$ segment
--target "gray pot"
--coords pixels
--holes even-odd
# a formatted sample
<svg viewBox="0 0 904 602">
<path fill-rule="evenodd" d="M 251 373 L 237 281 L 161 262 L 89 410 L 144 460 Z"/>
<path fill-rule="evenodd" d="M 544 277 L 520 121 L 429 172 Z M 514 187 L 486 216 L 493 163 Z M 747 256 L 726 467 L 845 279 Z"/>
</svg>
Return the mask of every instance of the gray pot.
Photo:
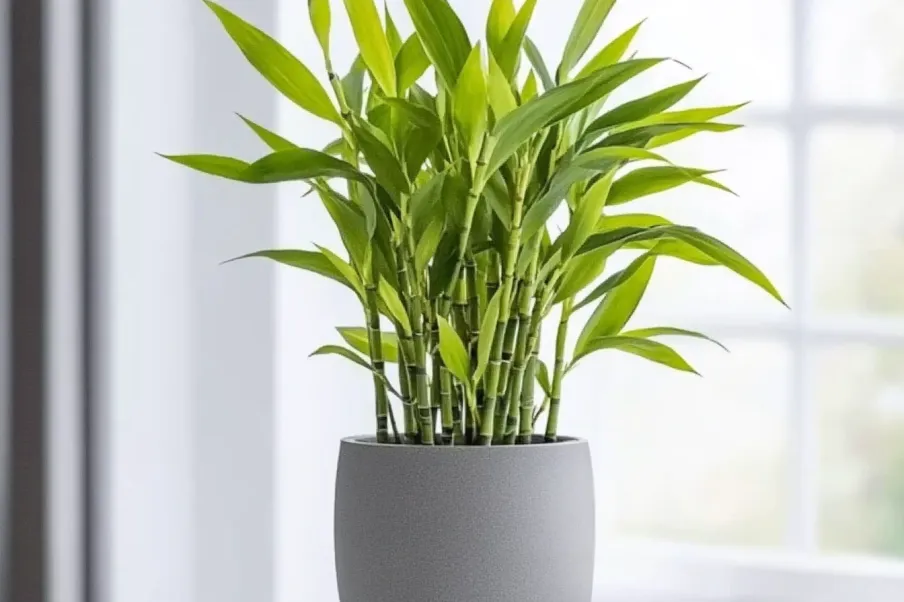
<svg viewBox="0 0 904 602">
<path fill-rule="evenodd" d="M 376 444 L 372 438 L 361 437 L 342 440 L 337 473 L 335 516 L 335 551 L 340 602 L 590 602 L 594 559 L 594 491 L 588 442 L 571 438 L 555 444 L 482 447 L 434 447 Z"/>
</svg>

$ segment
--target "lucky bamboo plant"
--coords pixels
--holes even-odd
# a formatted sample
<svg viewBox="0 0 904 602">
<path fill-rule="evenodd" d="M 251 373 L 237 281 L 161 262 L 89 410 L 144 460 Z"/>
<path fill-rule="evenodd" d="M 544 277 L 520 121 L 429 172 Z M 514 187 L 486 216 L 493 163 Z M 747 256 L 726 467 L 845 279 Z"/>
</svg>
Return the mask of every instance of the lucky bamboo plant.
<svg viewBox="0 0 904 602">
<path fill-rule="evenodd" d="M 373 0 L 343 0 L 358 46 L 358 57 L 344 75 L 336 72 L 330 53 L 331 0 L 308 0 L 311 23 L 320 46 L 330 93 L 308 68 L 275 40 L 215 2 L 206 2 L 251 64 L 282 94 L 312 115 L 335 124 L 339 137 L 321 150 L 306 149 L 243 117 L 272 152 L 253 162 L 215 155 L 167 155 L 168 159 L 208 174 L 254 184 L 300 181 L 308 183 L 334 221 L 344 246 L 344 254 L 327 249 L 258 251 L 244 257 L 262 257 L 324 276 L 348 288 L 361 302 L 364 326 L 337 329 L 346 345 L 327 345 L 314 353 L 344 356 L 372 373 L 378 442 L 453 445 L 526 444 L 556 440 L 563 380 L 575 363 L 600 350 L 623 351 L 681 371 L 694 371 L 675 350 L 656 339 L 669 335 L 708 338 L 699 333 L 671 327 L 626 329 L 661 257 L 725 267 L 783 301 L 764 274 L 731 247 L 695 228 L 649 214 L 608 212 L 636 199 L 690 183 L 729 190 L 711 178 L 712 171 L 673 164 L 656 150 L 695 134 L 728 132 L 741 126 L 714 121 L 744 105 L 670 110 L 698 85 L 699 77 L 610 108 L 606 99 L 625 82 L 674 59 L 638 57 L 630 51 L 639 23 L 584 60 L 615 0 L 584 0 L 556 69 L 552 71 L 526 33 L 537 1 L 527 0 L 516 10 L 512 0 L 491 1 L 484 43 L 473 42 L 447 0 L 404 0 L 415 31 L 403 38 L 387 8 L 382 18 Z M 543 322 L 557 315 L 552 370 L 538 356 Z M 572 350 L 565 344 L 574 311 L 595 305 Z M 633 262 L 608 275 L 606 265 L 614 254 L 633 253 Z M 545 415 L 544 437 L 534 435 Z"/>
</svg>

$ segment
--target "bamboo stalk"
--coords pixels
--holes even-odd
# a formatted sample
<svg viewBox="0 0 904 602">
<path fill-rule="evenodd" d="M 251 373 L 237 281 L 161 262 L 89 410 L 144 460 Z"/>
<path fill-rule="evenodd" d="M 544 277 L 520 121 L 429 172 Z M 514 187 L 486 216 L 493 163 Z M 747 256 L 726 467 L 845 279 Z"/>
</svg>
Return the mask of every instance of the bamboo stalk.
<svg viewBox="0 0 904 602">
<path fill-rule="evenodd" d="M 371 360 L 374 370 L 373 380 L 376 394 L 376 407 L 377 439 L 378 443 L 389 443 L 388 418 L 388 395 L 385 380 L 385 366 L 382 354 L 382 346 L 379 315 L 377 308 L 377 288 L 371 279 L 365 287 L 366 307 L 365 315 L 367 322 L 368 341 Z"/>
<path fill-rule="evenodd" d="M 504 433 L 506 444 L 514 444 L 519 428 L 521 395 L 525 373 L 525 369 L 532 350 L 528 347 L 528 343 L 532 328 L 530 311 L 538 265 L 538 255 L 539 249 L 538 245 L 529 250 L 532 254 L 531 263 L 519 292 L 519 330 L 513 365 L 505 398 L 506 418 Z"/>
<path fill-rule="evenodd" d="M 404 413 L 403 414 L 406 443 L 413 443 L 417 441 L 418 433 L 418 422 L 410 392 L 407 363 L 400 357 L 398 368 L 398 373 Z"/>
<path fill-rule="evenodd" d="M 442 441 L 444 445 L 451 445 L 453 440 L 454 432 L 454 421 L 451 376 L 448 370 L 445 366 L 440 366 L 440 376 L 442 383 L 440 400 L 442 420 Z"/>
<path fill-rule="evenodd" d="M 533 430 L 533 419 L 532 414 L 535 400 L 536 378 L 536 367 L 538 359 L 538 350 L 536 346 L 531 350 L 526 370 L 523 379 L 520 403 L 520 409 L 519 428 L 517 442 L 519 444 L 529 444 L 532 442 Z"/>
<path fill-rule="evenodd" d="M 564 357 L 568 326 L 574 299 L 569 297 L 563 303 L 556 339 L 556 353 L 549 412 L 545 437 L 546 442 L 557 442 L 558 419 L 561 397 L 561 388 L 564 371 L 565 357 Z"/>
<path fill-rule="evenodd" d="M 499 279 L 500 265 L 499 256 L 496 251 L 492 249 L 488 251 L 489 256 L 487 268 L 487 278 L 486 282 L 487 292 L 487 300 L 491 299 L 495 295 L 499 288 Z"/>
</svg>

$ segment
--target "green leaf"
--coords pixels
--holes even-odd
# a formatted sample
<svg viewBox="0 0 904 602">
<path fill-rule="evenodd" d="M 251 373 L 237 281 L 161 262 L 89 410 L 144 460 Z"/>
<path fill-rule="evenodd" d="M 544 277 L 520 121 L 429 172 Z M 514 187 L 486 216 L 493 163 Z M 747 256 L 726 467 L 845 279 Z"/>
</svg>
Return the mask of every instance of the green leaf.
<svg viewBox="0 0 904 602">
<path fill-rule="evenodd" d="M 273 38 L 213 1 L 205 0 L 252 66 L 280 92 L 293 102 L 314 115 L 337 124 L 342 125 L 342 119 L 326 92 L 314 75 L 297 59 Z"/>
<path fill-rule="evenodd" d="M 318 195 L 331 217 L 353 262 L 359 270 L 363 270 L 369 242 L 365 217 L 354 205 L 327 187 L 316 187 Z"/>
<path fill-rule="evenodd" d="M 496 325 L 499 315 L 501 299 L 501 288 L 493 296 L 488 303 L 481 322 L 478 339 L 478 363 L 474 375 L 474 382 L 479 382 L 485 371 L 489 362 Z"/>
<path fill-rule="evenodd" d="M 538 93 L 537 80 L 534 72 L 530 71 L 520 92 L 519 96 L 522 105 L 535 98 L 536 98 Z"/>
<path fill-rule="evenodd" d="M 510 230 L 511 224 L 512 204 L 503 175 L 497 172 L 490 177 L 484 189 L 484 195 L 494 213 L 506 231 Z"/>
<path fill-rule="evenodd" d="M 249 165 L 242 175 L 242 181 L 253 183 L 274 183 L 322 178 L 338 178 L 370 184 L 368 177 L 346 162 L 319 151 L 309 149 L 297 148 L 272 153 Z"/>
<path fill-rule="evenodd" d="M 689 109 L 665 112 L 655 115 L 650 116 L 638 122 L 612 129 L 616 132 L 627 129 L 634 129 L 641 126 L 706 122 L 711 120 L 734 112 L 748 105 L 750 103 L 740 103 L 740 104 L 721 106 Z"/>
<path fill-rule="evenodd" d="M 346 261 L 327 248 L 316 245 L 319 250 L 330 262 L 339 273 L 341 273 L 343 278 L 348 281 L 359 296 L 360 299 L 364 300 L 364 290 L 363 285 L 357 273 L 350 263 Z"/>
<path fill-rule="evenodd" d="M 417 233 L 423 232 L 437 215 L 434 209 L 441 199 L 445 177 L 445 172 L 439 172 L 432 175 L 429 180 L 418 188 L 412 195 L 410 199 L 410 211 L 413 229 Z"/>
<path fill-rule="evenodd" d="M 535 44 L 529 36 L 525 36 L 523 43 L 524 49 L 534 71 L 538 74 L 545 92 L 555 87 L 555 83 L 543 58 L 541 53 Z"/>
<path fill-rule="evenodd" d="M 524 38 L 538 0 L 526 0 L 518 12 L 497 52 L 493 52 L 501 69 L 509 80 L 514 80 Z"/>
<path fill-rule="evenodd" d="M 599 285 L 581 301 L 574 306 L 574 312 L 595 301 L 601 297 L 627 281 L 642 267 L 646 265 L 647 261 L 653 253 L 646 253 L 636 258 L 625 268 L 611 275 Z"/>
<path fill-rule="evenodd" d="M 585 0 L 575 21 L 564 50 L 562 60 L 558 70 L 560 81 L 565 81 L 572 68 L 580 61 L 594 40 L 607 16 L 615 3 L 615 0 Z"/>
<path fill-rule="evenodd" d="M 479 42 L 473 49 L 460 73 L 455 89 L 453 102 L 454 114 L 459 126 L 472 163 L 476 161 L 481 149 L 482 139 L 487 127 L 487 84 L 482 65 L 481 48 Z"/>
<path fill-rule="evenodd" d="M 344 0 L 361 56 L 375 80 L 385 95 L 393 97 L 396 93 L 396 76 L 394 66 L 394 55 L 387 40 L 374 0 Z"/>
<path fill-rule="evenodd" d="M 488 99 L 491 108 L 497 121 L 518 107 L 517 101 L 512 91 L 511 85 L 491 54 L 489 58 Z"/>
<path fill-rule="evenodd" d="M 242 182 L 246 181 L 244 177 L 249 164 L 241 160 L 229 157 L 206 154 L 178 155 L 169 155 L 159 154 L 162 157 L 200 172 Z"/>
<path fill-rule="evenodd" d="M 613 183 L 608 205 L 613 206 L 621 204 L 653 194 L 666 191 L 691 182 L 701 184 L 731 193 L 732 191 L 723 185 L 704 176 L 718 172 L 718 170 L 708 170 L 671 166 L 656 166 L 637 169 L 626 174 Z"/>
<path fill-rule="evenodd" d="M 337 268 L 332 261 L 321 252 L 300 250 L 263 250 L 231 259 L 223 263 L 229 263 L 250 258 L 266 258 L 288 266 L 304 270 L 324 276 L 346 286 L 357 293 L 356 282 L 348 280 L 345 273 Z"/>
<path fill-rule="evenodd" d="M 401 36 L 390 13 L 387 0 L 387 2 L 384 2 L 384 18 L 386 30 L 386 38 L 393 56 L 396 58 L 403 44 L 402 41 Z"/>
<path fill-rule="evenodd" d="M 387 190 L 394 194 L 408 193 L 411 188 L 402 166 L 396 158 L 391 149 L 386 146 L 368 126 L 353 123 L 352 128 L 356 141 L 373 173 L 378 182 Z"/>
<path fill-rule="evenodd" d="M 288 140 L 247 118 L 238 113 L 238 115 L 251 130 L 269 147 L 275 151 L 289 150 L 299 148 L 298 146 Z"/>
<path fill-rule="evenodd" d="M 656 363 L 667 366 L 680 371 L 698 374 L 696 370 L 692 367 L 673 349 L 661 343 L 648 339 L 623 336 L 606 336 L 593 339 L 587 343 L 587 347 L 582 354 L 573 360 L 571 367 L 575 365 L 578 360 L 596 351 L 607 349 L 613 349 L 629 353 Z"/>
<path fill-rule="evenodd" d="M 637 338 L 649 338 L 661 336 L 677 336 L 693 338 L 709 341 L 727 352 L 729 351 L 727 347 L 718 341 L 704 334 L 699 332 L 672 327 L 653 327 L 623 332 L 622 335 Z"/>
<path fill-rule="evenodd" d="M 435 216 L 423 232 L 417 242 L 415 253 L 415 267 L 420 273 L 424 270 L 436 252 L 444 232 L 444 222 L 441 216 Z"/>
<path fill-rule="evenodd" d="M 488 16 L 486 27 L 486 37 L 491 54 L 499 55 L 501 51 L 502 45 L 515 17 L 516 12 L 512 0 L 493 0 Z"/>
<path fill-rule="evenodd" d="M 332 156 L 339 157 L 347 156 L 345 154 L 351 150 L 344 138 L 337 138 L 326 145 L 321 151 Z"/>
<path fill-rule="evenodd" d="M 606 248 L 597 250 L 574 257 L 568 263 L 554 299 L 554 303 L 559 303 L 576 295 L 593 282 L 602 274 L 605 269 L 606 263 L 611 254 Z"/>
<path fill-rule="evenodd" d="M 412 331 L 412 326 L 404 306 L 398 293 L 386 279 L 380 278 L 378 285 L 378 295 L 385 307 L 388 317 L 401 326 L 404 331 L 410 334 Z"/>
<path fill-rule="evenodd" d="M 331 10 L 329 0 L 308 0 L 309 16 L 314 31 L 325 57 L 329 58 L 330 54 L 330 48 L 329 41 L 331 25 Z"/>
<path fill-rule="evenodd" d="M 465 28 L 456 14 L 446 0 L 405 0 L 406 7 L 427 54 L 447 88 L 451 90 L 454 86 L 464 65 L 467 60 L 472 47 Z"/>
<path fill-rule="evenodd" d="M 611 128 L 622 124 L 635 122 L 660 113 L 674 105 L 685 97 L 702 81 L 703 77 L 669 87 L 638 99 L 633 100 L 623 104 L 602 115 L 587 127 L 583 136 L 586 139 L 591 139 Z"/>
<path fill-rule="evenodd" d="M 608 293 L 591 316 L 581 333 L 576 344 L 574 353 L 575 357 L 580 357 L 587 352 L 589 341 L 601 337 L 616 335 L 622 330 L 636 310 L 652 276 L 655 264 L 655 255 L 646 259 L 634 274 Z"/>
<path fill-rule="evenodd" d="M 615 169 L 600 178 L 585 192 L 569 222 L 563 237 L 562 249 L 565 260 L 570 259 L 594 231 L 603 209 L 607 203 L 615 174 Z"/>
<path fill-rule="evenodd" d="M 741 125 L 704 122 L 698 123 L 683 123 L 667 124 L 633 127 L 629 129 L 614 131 L 597 146 L 628 146 L 654 148 L 682 139 L 701 132 L 726 132 L 735 130 L 741 127 Z"/>
<path fill-rule="evenodd" d="M 585 243 L 578 251 L 577 256 L 597 251 L 604 251 L 610 255 L 617 250 L 630 244 L 643 241 L 660 240 L 667 236 L 675 226 L 629 227 L 616 228 L 591 235 Z"/>
<path fill-rule="evenodd" d="M 309 355 L 310 357 L 328 355 L 337 355 L 343 357 L 364 368 L 372 372 L 373 370 L 369 362 L 354 352 L 338 345 L 326 345 L 319 348 Z"/>
<path fill-rule="evenodd" d="M 454 329 L 444 317 L 437 316 L 439 327 L 439 351 L 444 363 L 451 373 L 462 383 L 466 385 L 471 384 L 468 354 L 463 343 Z"/>
<path fill-rule="evenodd" d="M 545 362 L 536 357 L 536 380 L 547 397 L 552 397 L 552 390 L 550 376 L 548 367 Z"/>
<path fill-rule="evenodd" d="M 603 68 L 608 67 L 617 63 L 622 59 L 644 21 L 641 21 L 614 39 L 601 50 L 590 60 L 586 63 L 575 79 L 581 79 Z"/>
<path fill-rule="evenodd" d="M 360 55 L 354 61 L 350 70 L 342 80 L 343 93 L 350 110 L 355 114 L 361 114 L 363 107 L 363 85 L 366 68 Z"/>
<path fill-rule="evenodd" d="M 662 59 L 638 59 L 624 62 L 602 70 L 589 77 L 557 87 L 531 100 L 508 114 L 496 124 L 492 134 L 496 140 L 488 168 L 489 173 L 495 172 L 523 144 L 541 130 L 579 111 L 607 94 L 625 82 L 662 61 Z"/>
<path fill-rule="evenodd" d="M 368 335 L 368 329 L 360 327 L 338 327 L 337 330 L 346 343 L 354 349 L 366 356 L 370 357 L 370 345 Z M 383 361 L 391 363 L 398 363 L 399 359 L 399 352 L 398 337 L 396 333 L 383 331 L 381 333 L 381 345 Z"/>
<path fill-rule="evenodd" d="M 412 34 L 403 44 L 395 59 L 395 69 L 398 76 L 398 93 L 401 95 L 417 82 L 430 65 L 430 61 L 417 34 Z"/>
</svg>

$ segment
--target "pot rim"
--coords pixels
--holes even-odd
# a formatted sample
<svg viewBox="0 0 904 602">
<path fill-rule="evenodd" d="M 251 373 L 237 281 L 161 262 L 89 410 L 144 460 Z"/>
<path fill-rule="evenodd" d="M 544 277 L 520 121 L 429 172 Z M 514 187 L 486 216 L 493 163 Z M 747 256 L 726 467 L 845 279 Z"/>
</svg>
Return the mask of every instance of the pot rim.
<svg viewBox="0 0 904 602">
<path fill-rule="evenodd" d="M 487 446 L 465 445 L 452 446 L 438 445 L 430 446 L 415 444 L 377 443 L 375 435 L 358 435 L 339 439 L 341 444 L 361 447 L 392 450 L 417 450 L 425 452 L 444 453 L 453 450 L 457 453 L 476 452 L 484 452 L 488 451 L 497 452 L 511 451 L 528 452 L 547 449 L 574 446 L 587 445 L 588 441 L 584 438 L 567 436 L 559 436 L 557 441 L 553 443 L 544 442 L 542 435 L 534 435 L 535 440 L 539 438 L 542 441 L 526 445 L 497 445 Z"/>
</svg>

